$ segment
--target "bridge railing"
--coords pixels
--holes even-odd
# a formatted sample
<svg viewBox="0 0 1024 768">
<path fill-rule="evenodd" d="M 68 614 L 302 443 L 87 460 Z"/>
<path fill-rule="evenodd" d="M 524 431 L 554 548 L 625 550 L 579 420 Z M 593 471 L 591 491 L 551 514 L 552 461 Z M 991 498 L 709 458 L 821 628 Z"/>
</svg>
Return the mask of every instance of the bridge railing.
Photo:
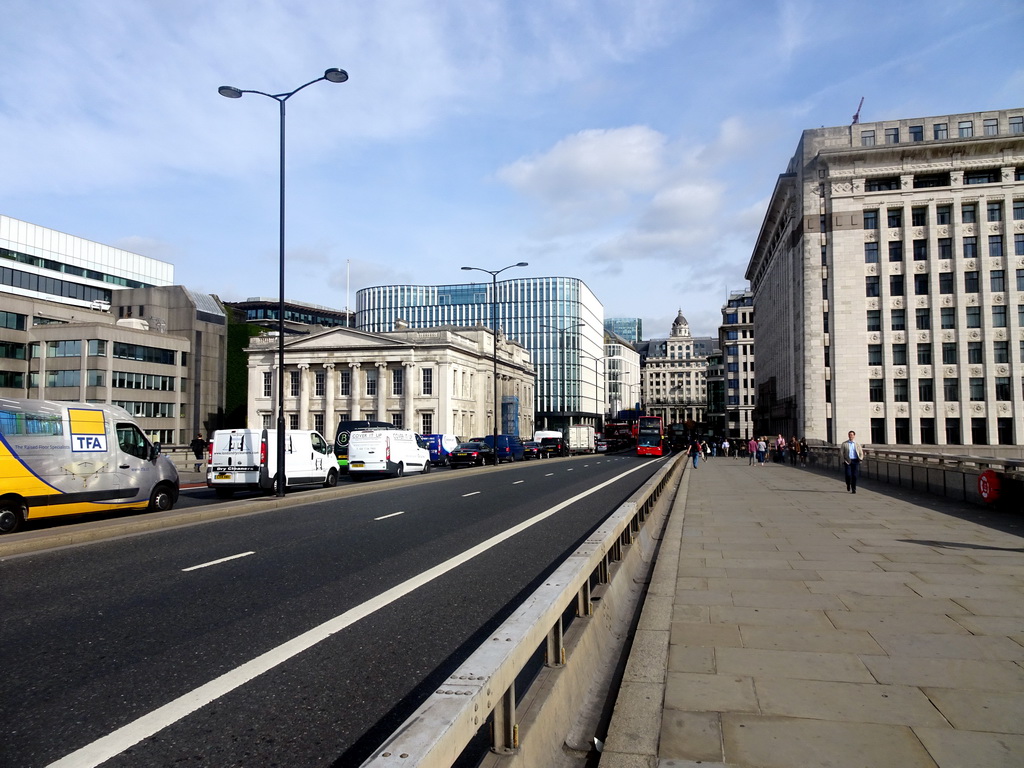
<svg viewBox="0 0 1024 768">
<path fill-rule="evenodd" d="M 612 590 L 635 589 L 630 568 L 622 565 L 624 558 L 653 560 L 652 526 L 663 517 L 685 464 L 676 456 L 632 495 L 474 652 L 364 764 L 364 768 L 416 767 L 423 768 L 449 768 L 481 730 L 490 724 L 490 748 L 493 753 L 518 756 L 527 765 L 544 765 L 543 750 L 560 747 L 568 726 L 559 725 L 557 746 L 532 745 L 534 752 L 527 754 L 528 745 L 521 744 L 517 705 L 523 690 L 517 690 L 517 680 L 543 647 L 545 668 L 560 671 L 576 665 L 568 679 L 576 697 L 586 693 L 587 683 L 602 674 L 609 660 L 598 661 L 592 643 L 578 642 L 578 636 L 596 625 L 594 590 L 602 592 L 601 611 L 612 611 L 621 600 L 609 599 Z M 576 635 L 571 642 L 563 631 L 563 617 L 573 612 L 583 621 L 573 621 L 570 629 Z M 553 709 L 576 711 L 580 704 L 556 705 Z M 617 620 L 603 613 L 601 624 L 608 626 Z M 534 688 L 554 689 L 555 685 L 536 682 Z M 538 725 L 536 743 L 545 740 L 539 734 L 543 727 Z M 534 739 L 532 729 L 523 738 Z M 648 551 L 641 554 L 645 540 Z"/>
</svg>

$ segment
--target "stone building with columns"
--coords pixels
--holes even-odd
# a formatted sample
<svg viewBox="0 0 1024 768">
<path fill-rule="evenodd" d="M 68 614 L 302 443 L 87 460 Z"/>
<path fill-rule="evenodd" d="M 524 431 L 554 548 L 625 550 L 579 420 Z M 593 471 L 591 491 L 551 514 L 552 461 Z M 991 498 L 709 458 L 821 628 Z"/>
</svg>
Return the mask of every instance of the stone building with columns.
<svg viewBox="0 0 1024 768">
<path fill-rule="evenodd" d="M 293 429 L 315 429 L 331 440 L 340 421 L 357 419 L 382 420 L 422 434 L 439 433 L 455 434 L 466 438 L 491 432 L 494 405 L 492 332 L 483 327 L 441 327 L 399 330 L 386 333 L 371 333 L 350 328 L 335 328 L 285 340 L 285 389 L 283 402 L 286 424 Z M 520 344 L 499 335 L 497 350 L 498 385 L 505 419 L 500 432 L 531 436 L 534 430 L 535 373 L 528 350 Z M 248 348 L 248 428 L 272 428 L 276 422 L 278 339 L 273 333 L 253 338 Z"/>
</svg>

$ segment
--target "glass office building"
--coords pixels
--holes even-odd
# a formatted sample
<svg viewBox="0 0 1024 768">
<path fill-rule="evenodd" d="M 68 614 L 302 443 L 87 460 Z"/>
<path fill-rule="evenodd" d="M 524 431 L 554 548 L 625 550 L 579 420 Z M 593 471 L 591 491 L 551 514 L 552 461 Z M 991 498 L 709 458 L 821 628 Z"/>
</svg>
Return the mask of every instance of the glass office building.
<svg viewBox="0 0 1024 768">
<path fill-rule="evenodd" d="M 605 329 L 635 346 L 643 340 L 642 321 L 640 318 L 607 318 L 604 323 Z"/>
<path fill-rule="evenodd" d="M 603 306 L 582 279 L 564 277 L 539 277 L 498 280 L 493 294 L 491 282 L 429 286 L 401 285 L 375 286 L 358 291 L 356 297 L 356 327 L 369 332 L 384 333 L 394 331 L 399 320 L 414 328 L 481 325 L 491 328 L 495 322 L 499 332 L 522 344 L 528 349 L 537 372 L 535 412 L 537 428 L 560 428 L 577 422 L 602 427 L 606 406 L 603 352 L 604 323 Z"/>
</svg>

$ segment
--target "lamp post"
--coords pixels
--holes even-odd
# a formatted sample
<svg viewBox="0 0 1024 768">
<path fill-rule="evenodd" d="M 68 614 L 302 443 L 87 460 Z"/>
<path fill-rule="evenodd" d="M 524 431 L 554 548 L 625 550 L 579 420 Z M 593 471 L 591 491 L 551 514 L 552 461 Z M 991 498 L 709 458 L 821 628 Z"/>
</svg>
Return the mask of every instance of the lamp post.
<svg viewBox="0 0 1024 768">
<path fill-rule="evenodd" d="M 310 81 L 289 92 L 277 94 L 271 94 L 256 90 L 245 90 L 230 86 L 220 86 L 217 91 L 224 97 L 236 99 L 247 93 L 262 95 L 279 102 L 280 123 L 279 242 L 278 365 L 277 444 L 276 495 L 283 496 L 285 492 L 285 426 L 283 402 L 284 398 L 285 366 L 284 340 L 285 288 L 285 103 L 289 98 L 308 86 L 323 80 L 335 83 L 345 83 L 348 79 L 347 71 L 337 68 L 330 68 L 325 71 L 323 76 Z"/>
<path fill-rule="evenodd" d="M 528 266 L 528 262 L 519 262 L 519 263 L 507 266 L 497 270 L 490 270 L 469 266 L 464 266 L 460 269 L 467 271 L 480 271 L 492 275 L 492 289 L 490 309 L 493 339 L 492 340 L 493 384 L 494 392 L 493 435 L 493 446 L 495 465 L 498 461 L 498 442 L 500 411 L 497 371 L 497 329 L 496 306 L 496 289 L 497 275 L 509 269 Z"/>
</svg>

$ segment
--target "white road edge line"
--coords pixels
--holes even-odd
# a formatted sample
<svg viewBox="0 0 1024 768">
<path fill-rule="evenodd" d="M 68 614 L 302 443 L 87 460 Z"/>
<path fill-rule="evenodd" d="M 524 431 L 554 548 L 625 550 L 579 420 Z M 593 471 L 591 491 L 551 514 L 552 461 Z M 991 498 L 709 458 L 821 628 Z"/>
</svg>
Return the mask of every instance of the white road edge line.
<svg viewBox="0 0 1024 768">
<path fill-rule="evenodd" d="M 398 516 L 405 514 L 406 513 L 403 511 L 393 513 L 375 518 L 372 519 L 375 521 L 379 521 Z"/>
<path fill-rule="evenodd" d="M 651 464 L 643 463 L 560 503 L 401 583 L 392 588 L 265 653 L 50 764 L 47 768 L 94 768 L 185 717 L 346 628 L 471 560 L 479 555 L 552 516 L 566 507 L 641 469 L 648 468 Z"/>
<path fill-rule="evenodd" d="M 216 560 L 182 569 L 183 572 L 188 572 L 208 567 L 226 562 L 255 554 L 254 550 L 222 558 Z"/>
</svg>

